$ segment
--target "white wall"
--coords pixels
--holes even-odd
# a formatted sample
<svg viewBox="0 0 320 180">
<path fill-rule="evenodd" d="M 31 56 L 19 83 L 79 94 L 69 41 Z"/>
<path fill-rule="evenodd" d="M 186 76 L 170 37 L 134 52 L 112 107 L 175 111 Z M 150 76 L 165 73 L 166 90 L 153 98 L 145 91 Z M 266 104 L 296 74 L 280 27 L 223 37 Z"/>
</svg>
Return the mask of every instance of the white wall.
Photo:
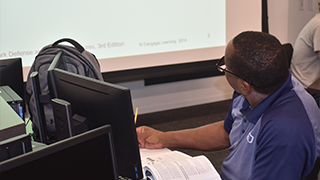
<svg viewBox="0 0 320 180">
<path fill-rule="evenodd" d="M 304 26 L 318 11 L 317 0 L 268 0 L 268 6 L 269 28 L 269 33 L 274 35 L 283 43 L 291 43 L 293 46 L 295 43 L 295 41 L 299 33 Z"/>
<path fill-rule="evenodd" d="M 287 13 L 289 12 L 288 8 L 289 8 L 288 4 L 289 0 L 268 0 L 268 15 L 269 29 L 269 33 L 274 35 L 278 37 L 279 40 L 283 43 L 284 43 L 288 42 L 287 36 L 288 30 L 287 21 L 288 23 L 288 18 L 289 14 Z"/>
</svg>

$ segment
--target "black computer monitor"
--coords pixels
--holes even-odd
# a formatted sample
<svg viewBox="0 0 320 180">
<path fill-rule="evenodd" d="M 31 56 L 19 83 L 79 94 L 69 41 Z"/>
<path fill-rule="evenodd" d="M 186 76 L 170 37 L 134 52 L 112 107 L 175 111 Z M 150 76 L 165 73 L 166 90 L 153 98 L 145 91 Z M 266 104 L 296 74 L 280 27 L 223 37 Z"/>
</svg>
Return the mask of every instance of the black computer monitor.
<svg viewBox="0 0 320 180">
<path fill-rule="evenodd" d="M 128 177 L 134 179 L 143 179 L 140 156 L 137 138 L 136 129 L 134 122 L 134 116 L 130 91 L 128 88 L 123 87 L 98 80 L 73 73 L 67 71 L 59 68 L 63 59 L 57 57 L 51 64 L 56 67 L 50 66 L 48 71 L 49 87 L 51 98 L 58 98 L 70 102 L 73 116 L 81 117 L 86 119 L 88 129 L 93 129 L 109 123 L 113 130 L 115 149 L 119 172 L 120 176 Z M 55 61 L 59 61 L 60 59 L 60 63 Z"/>
<path fill-rule="evenodd" d="M 101 127 L 67 139 L 58 142 L 50 145 L 42 149 L 33 151 L 17 157 L 4 161 L 0 163 L 0 180 L 25 179 L 29 179 L 41 180 L 45 179 L 49 180 L 64 179 L 99 179 L 114 180 L 118 179 L 118 173 L 115 158 L 112 133 L 110 124 Z"/>
<path fill-rule="evenodd" d="M 8 86 L 20 96 L 23 101 L 23 114 L 20 115 L 20 117 L 24 118 L 24 114 L 26 110 L 26 109 L 24 105 L 24 86 L 22 68 L 22 62 L 21 58 L 14 58 L 10 59 L 1 59 L 0 62 L 0 86 L 8 85 Z"/>
</svg>

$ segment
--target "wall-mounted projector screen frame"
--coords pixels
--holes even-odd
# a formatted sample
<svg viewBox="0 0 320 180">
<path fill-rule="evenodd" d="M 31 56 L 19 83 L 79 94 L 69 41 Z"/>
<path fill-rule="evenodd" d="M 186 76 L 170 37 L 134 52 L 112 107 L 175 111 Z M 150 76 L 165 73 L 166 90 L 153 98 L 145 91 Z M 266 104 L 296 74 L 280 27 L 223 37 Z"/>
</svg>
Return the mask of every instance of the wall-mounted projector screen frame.
<svg viewBox="0 0 320 180">
<path fill-rule="evenodd" d="M 261 30 L 261 1 L 251 0 L 234 1 L 218 0 L 192 1 L 179 0 L 155 1 L 140 0 L 136 1 L 100 1 L 96 0 L 85 2 L 57 0 L 53 3 L 37 0 L 24 1 L 20 0 L 6 1 L 1 0 L 0 13 L 1 26 L 0 33 L 0 58 L 21 57 L 23 61 L 25 79 L 34 58 L 39 50 L 44 46 L 64 37 L 73 38 L 79 42 L 89 51 L 96 55 L 100 62 L 102 72 L 108 72 L 185 63 L 216 59 L 223 55 L 226 43 L 239 32 L 246 30 Z M 137 38 L 139 34 L 143 35 L 141 39 L 133 41 L 139 49 L 131 48 L 131 44 L 124 38 Z M 130 47 L 131 52 L 127 53 L 117 52 L 123 47 Z M 156 47 L 167 47 L 164 49 L 153 51 Z M 63 25 L 63 19 L 67 19 L 67 25 Z M 101 55 L 100 50 L 105 53 L 108 55 Z M 13 12 L 11 7 L 16 7 Z M 167 35 L 161 34 L 168 31 Z M 96 39 L 93 35 L 99 35 Z M 176 47 L 179 42 L 179 48 Z"/>
</svg>

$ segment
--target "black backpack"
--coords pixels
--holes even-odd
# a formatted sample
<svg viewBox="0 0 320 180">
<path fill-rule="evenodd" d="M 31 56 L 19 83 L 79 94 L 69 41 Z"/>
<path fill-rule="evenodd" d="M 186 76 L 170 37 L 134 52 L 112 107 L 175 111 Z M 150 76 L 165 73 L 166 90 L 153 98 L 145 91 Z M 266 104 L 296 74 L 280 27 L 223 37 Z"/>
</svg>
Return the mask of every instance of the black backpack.
<svg viewBox="0 0 320 180">
<path fill-rule="evenodd" d="M 49 97 L 49 91 L 47 79 L 48 69 L 51 63 L 58 52 L 62 51 L 62 57 L 66 63 L 67 71 L 93 78 L 104 81 L 102 75 L 100 71 L 100 66 L 98 61 L 95 56 L 91 53 L 85 50 L 79 43 L 71 39 L 65 38 L 57 41 L 52 44 L 48 45 L 41 49 L 39 53 L 36 57 L 30 69 L 27 80 L 26 85 L 26 96 L 30 117 L 30 118 L 33 123 L 34 138 L 39 137 L 38 130 L 39 125 L 37 124 L 38 120 L 37 119 L 36 106 L 32 89 L 32 84 L 30 76 L 33 72 L 38 71 L 41 94 L 47 94 Z M 46 122 L 48 135 L 50 139 L 54 139 L 55 126 L 54 121 L 54 117 L 52 107 L 49 102 L 45 102 L 43 106 Z M 63 42 L 69 42 L 74 47 L 65 45 L 59 44 Z"/>
</svg>

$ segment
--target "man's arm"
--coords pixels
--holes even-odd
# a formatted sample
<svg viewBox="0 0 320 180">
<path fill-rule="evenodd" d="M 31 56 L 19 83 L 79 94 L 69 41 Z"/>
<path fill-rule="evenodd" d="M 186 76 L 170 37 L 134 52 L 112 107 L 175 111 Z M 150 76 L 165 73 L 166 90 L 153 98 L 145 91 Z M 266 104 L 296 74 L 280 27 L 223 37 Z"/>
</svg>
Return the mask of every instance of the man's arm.
<svg viewBox="0 0 320 180">
<path fill-rule="evenodd" d="M 145 126 L 137 128 L 137 132 L 139 144 L 140 147 L 145 148 L 153 149 L 162 148 L 185 148 L 203 150 L 218 150 L 226 148 L 230 146 L 229 138 L 229 134 L 225 131 L 224 126 L 224 121 L 219 122 L 203 126 L 196 128 L 177 131 L 162 132 Z"/>
</svg>

